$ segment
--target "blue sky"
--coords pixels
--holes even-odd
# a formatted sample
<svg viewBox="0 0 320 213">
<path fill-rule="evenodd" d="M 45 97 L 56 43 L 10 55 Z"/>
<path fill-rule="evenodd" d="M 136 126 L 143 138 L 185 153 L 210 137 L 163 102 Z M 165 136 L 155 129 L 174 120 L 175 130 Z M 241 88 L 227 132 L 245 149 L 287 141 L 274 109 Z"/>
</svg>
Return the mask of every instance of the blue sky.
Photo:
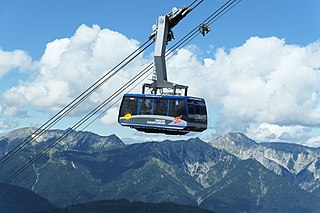
<svg viewBox="0 0 320 213">
<path fill-rule="evenodd" d="M 46 1 L 34 0 L 28 1 L 10 0 L 2 0 L 0 11 L 1 34 L 0 38 L 2 49 L 9 50 L 20 49 L 25 50 L 36 59 L 42 55 L 46 44 L 54 39 L 72 36 L 75 30 L 82 24 L 88 25 L 97 24 L 102 28 L 108 28 L 120 32 L 130 38 L 134 38 L 143 42 L 149 34 L 157 16 L 164 14 L 174 6 L 181 7 L 190 3 L 189 1 L 169 1 L 165 3 L 158 4 L 154 1 L 141 0 L 136 2 L 130 1 L 101 1 L 97 0 L 89 1 L 82 0 L 76 1 Z M 319 1 L 313 0 L 304 1 L 300 0 L 284 0 L 280 1 L 274 0 L 243 0 L 238 6 L 222 18 L 215 24 L 213 33 L 204 41 L 196 41 L 215 45 L 219 47 L 223 46 L 229 48 L 241 44 L 248 38 L 252 36 L 275 36 L 286 39 L 290 43 L 305 44 L 318 40 L 319 30 L 317 21 L 320 16 L 318 12 L 320 5 Z M 206 0 L 195 12 L 191 14 L 184 21 L 184 25 L 174 33 L 178 34 L 186 26 L 199 23 L 225 1 L 217 0 Z"/>
<path fill-rule="evenodd" d="M 320 145 L 319 100 L 319 46 L 320 29 L 318 25 L 320 2 L 315 0 L 304 1 L 300 0 L 242 0 L 239 4 L 213 24 L 212 30 L 207 36 L 194 39 L 188 47 L 176 55 L 168 64 L 169 77 L 180 80 L 184 84 L 189 84 L 194 95 L 204 96 L 207 100 L 210 114 L 210 129 L 201 135 L 192 134 L 188 137 L 199 136 L 207 140 L 230 131 L 240 131 L 259 141 L 286 141 L 315 146 Z M 28 1 L 8 0 L 1 0 L 0 17 L 0 134 L 4 134 L 13 129 L 26 126 L 39 126 L 51 116 L 85 89 L 86 85 L 79 83 L 97 79 L 118 60 L 123 59 L 133 48 L 147 40 L 157 17 L 170 11 L 174 6 L 179 7 L 189 4 L 193 1 L 165 1 L 160 4 L 156 1 L 100 1 L 68 0 L 47 1 L 33 0 Z M 176 41 L 197 25 L 226 1 L 205 0 L 198 8 L 187 16 L 174 30 Z M 129 137 L 138 140 L 147 140 L 163 136 L 139 134 L 132 130 L 122 128 L 109 118 L 117 112 L 115 107 L 101 120 L 94 123 L 89 129 L 100 134 L 108 134 L 115 133 L 123 138 Z M 118 80 L 124 80 L 133 75 L 133 71 L 140 71 L 143 65 L 150 61 L 153 46 L 133 65 L 128 68 Z M 84 107 L 59 124 L 55 128 L 68 128 L 88 108 Z M 106 52 L 92 55 L 86 51 L 92 43 Z M 84 52 L 84 57 L 90 57 L 90 64 L 82 64 L 83 58 L 74 57 L 77 53 L 71 47 Z M 107 96 L 110 88 L 116 88 L 115 83 L 99 93 L 100 97 Z M 55 82 L 46 92 L 41 93 L 41 88 L 48 86 L 48 82 Z M 114 53 L 108 49 L 107 43 L 115 44 Z M 76 68 L 79 64 L 96 70 Z M 58 86 L 68 91 L 49 90 Z M 63 77 L 56 79 L 54 73 L 61 73 Z M 93 105 L 96 100 L 90 100 L 87 106 Z M 199 76 L 193 81 L 189 81 L 194 75 Z M 188 74 L 181 73 L 183 68 Z"/>
</svg>

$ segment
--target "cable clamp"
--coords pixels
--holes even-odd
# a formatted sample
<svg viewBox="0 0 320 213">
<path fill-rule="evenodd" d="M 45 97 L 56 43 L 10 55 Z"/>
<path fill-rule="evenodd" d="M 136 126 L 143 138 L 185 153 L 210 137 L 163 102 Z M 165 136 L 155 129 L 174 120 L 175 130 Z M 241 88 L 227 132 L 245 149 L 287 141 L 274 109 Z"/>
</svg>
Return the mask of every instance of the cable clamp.
<svg viewBox="0 0 320 213">
<path fill-rule="evenodd" d="M 199 32 L 204 36 L 211 31 L 211 29 L 207 23 L 203 23 L 199 25 L 198 28 Z"/>
</svg>

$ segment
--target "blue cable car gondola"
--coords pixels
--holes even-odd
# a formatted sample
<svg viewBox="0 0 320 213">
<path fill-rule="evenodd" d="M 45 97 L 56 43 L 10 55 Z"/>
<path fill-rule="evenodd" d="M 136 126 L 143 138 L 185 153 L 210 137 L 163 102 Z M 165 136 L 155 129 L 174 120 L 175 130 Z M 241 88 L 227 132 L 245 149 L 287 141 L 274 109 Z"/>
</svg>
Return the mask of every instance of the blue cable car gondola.
<svg viewBox="0 0 320 213">
<path fill-rule="evenodd" d="M 158 18 L 157 25 L 150 37 L 156 41 L 155 46 L 154 58 L 155 70 L 156 75 L 153 79 L 152 83 L 143 85 L 142 94 L 124 94 L 119 112 L 118 121 L 121 125 L 134 128 L 140 131 L 151 133 L 161 133 L 179 135 L 184 135 L 191 131 L 201 132 L 207 129 L 207 112 L 204 99 L 187 96 L 188 86 L 172 83 L 167 80 L 167 76 L 165 58 L 165 49 L 167 42 L 173 38 L 172 28 L 192 10 L 188 6 L 181 9 L 174 8 L 171 12 Z M 184 90 L 185 96 L 177 95 L 177 90 Z M 164 94 L 164 89 L 171 91 L 171 95 Z M 151 94 L 145 94 L 146 88 L 150 88 Z"/>
<path fill-rule="evenodd" d="M 183 135 L 191 131 L 203 132 L 207 127 L 207 112 L 204 99 L 186 96 L 159 95 L 145 94 L 125 94 L 122 101 L 120 109 L 118 122 L 122 125 L 131 127 L 143 132 L 172 134 L 177 135 Z"/>
</svg>

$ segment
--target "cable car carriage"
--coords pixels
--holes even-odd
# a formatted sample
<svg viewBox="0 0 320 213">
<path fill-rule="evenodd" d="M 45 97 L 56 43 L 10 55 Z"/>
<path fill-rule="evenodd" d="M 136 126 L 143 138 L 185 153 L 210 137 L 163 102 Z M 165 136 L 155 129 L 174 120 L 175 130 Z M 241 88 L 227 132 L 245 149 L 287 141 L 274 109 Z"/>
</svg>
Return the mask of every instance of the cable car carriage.
<svg viewBox="0 0 320 213">
<path fill-rule="evenodd" d="M 150 37 L 155 40 L 155 50 L 154 55 L 155 73 L 156 75 L 152 83 L 143 85 L 142 94 L 124 94 L 119 112 L 118 122 L 123 126 L 134 128 L 139 131 L 150 133 L 160 133 L 176 135 L 184 135 L 191 131 L 201 132 L 207 129 L 207 112 L 204 99 L 200 98 L 187 96 L 188 86 L 181 85 L 172 83 L 167 81 L 167 76 L 165 58 L 165 49 L 167 42 L 173 38 L 172 28 L 190 11 L 190 7 L 185 7 L 179 10 L 175 8 L 169 13 L 158 18 L 157 25 Z M 184 90 L 184 96 L 175 92 L 178 90 Z M 150 94 L 145 94 L 146 87 L 150 89 Z M 163 93 L 164 90 L 171 91 L 171 94 Z"/>
<path fill-rule="evenodd" d="M 155 133 L 159 133 L 184 135 L 190 131 L 194 131 L 201 132 L 207 128 L 207 113 L 204 99 L 185 96 L 141 94 L 125 94 L 122 101 L 120 109 L 119 123 L 124 126 L 128 126 L 144 132 Z"/>
</svg>

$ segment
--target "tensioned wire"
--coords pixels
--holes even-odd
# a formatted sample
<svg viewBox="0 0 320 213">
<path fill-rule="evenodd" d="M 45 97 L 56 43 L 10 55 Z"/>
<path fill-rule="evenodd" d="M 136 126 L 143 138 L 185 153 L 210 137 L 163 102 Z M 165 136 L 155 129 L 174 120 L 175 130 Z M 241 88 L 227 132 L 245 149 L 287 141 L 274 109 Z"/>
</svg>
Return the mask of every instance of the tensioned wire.
<svg viewBox="0 0 320 213">
<path fill-rule="evenodd" d="M 25 149 L 28 144 L 35 140 L 42 135 L 45 131 L 49 129 L 69 113 L 94 92 L 98 89 L 112 77 L 135 58 L 154 43 L 154 41 L 148 44 L 147 43 L 152 39 L 149 39 L 142 45 L 132 53 L 124 59 L 115 67 L 102 77 L 95 83 L 86 90 L 49 120 L 13 149 L 2 158 L 0 160 L 0 169 L 8 162 L 8 160 L 16 156 L 20 152 Z M 89 113 L 79 121 L 70 129 L 70 128 L 55 142 L 49 145 L 15 173 L 11 176 L 4 182 L 0 186 L 0 190 L 9 183 L 40 158 L 58 143 L 68 136 L 71 133 L 72 129 L 77 129 L 85 122 L 98 112 L 124 91 L 128 87 L 131 85 L 153 67 L 151 62 L 147 67 L 128 82 L 116 92 Z M 192 10 L 198 6 L 203 0 L 201 0 L 198 4 L 191 9 Z M 196 2 L 199 0 L 195 0 L 190 6 Z M 147 46 L 140 50 L 145 44 Z M 138 52 L 136 55 L 133 54 Z M 134 55 L 133 57 L 130 56 Z"/>
<path fill-rule="evenodd" d="M 11 176 L 4 182 L 0 185 L 0 190 L 6 185 L 9 183 L 22 173 L 36 161 L 46 154 L 48 152 L 56 145 L 63 140 L 72 132 L 77 129 L 89 119 L 94 115 L 100 111 L 108 104 L 117 97 L 135 82 L 152 69 L 153 65 L 153 63 L 150 63 L 146 68 L 139 72 L 139 73 L 112 95 L 100 104 L 88 114 L 79 121 L 71 128 L 70 128 L 56 141 L 48 146 L 37 155 L 21 168 L 13 175 Z M 183 44 L 187 42 L 187 41 L 189 42 L 195 37 L 193 36 L 186 36 L 188 37 L 184 37 L 184 41 L 180 40 L 179 45 L 174 45 L 175 47 L 173 51 L 177 49 Z M 216 13 L 217 15 L 213 17 L 218 17 L 213 21 L 211 21 L 211 24 L 215 21 L 222 16 L 221 13 Z M 225 11 L 227 9 L 225 8 L 220 8 L 217 10 L 221 10 Z M 167 51 L 167 54 L 170 54 L 172 51 Z M 231 1 L 236 3 L 236 0 Z M 80 133 L 80 132 L 77 133 L 75 137 Z M 231 5 L 231 4 L 227 6 L 228 7 L 232 6 Z M 193 38 L 191 40 L 187 40 L 191 38 Z"/>
<path fill-rule="evenodd" d="M 34 140 L 41 136 L 45 131 L 49 129 L 53 126 L 74 109 L 78 106 L 93 93 L 97 90 L 124 67 L 133 60 L 151 45 L 154 41 L 147 45 L 147 43 L 152 39 L 150 37 L 148 40 L 128 56 L 124 59 L 112 69 L 104 75 L 97 81 L 66 106 L 57 113 L 50 119 L 40 127 L 31 134 L 24 140 L 0 159 L 0 169 L 6 164 L 9 159 L 15 156 L 29 144 Z M 191 10 L 195 9 L 198 5 L 204 1 L 202 0 L 196 4 Z M 195 0 L 188 6 L 190 7 L 199 0 Z M 138 53 L 134 55 L 137 51 Z M 143 46 L 148 45 L 145 47 Z"/>
<path fill-rule="evenodd" d="M 166 52 L 166 61 L 170 60 L 174 55 L 174 53 L 178 52 L 180 48 L 183 48 L 189 43 L 197 36 L 201 33 L 199 31 L 195 31 L 195 32 L 193 31 L 199 27 L 197 27 L 194 29 L 176 43 L 168 50 Z M 209 27 L 211 25 L 227 12 L 239 3 L 240 3 L 241 0 L 230 0 L 228 5 L 228 2 L 222 6 L 212 15 L 203 22 L 201 23 L 208 23 Z M 130 92 L 139 85 L 151 75 L 154 67 L 153 62 L 146 66 L 142 71 L 140 71 L 144 73 L 138 78 L 142 78 L 132 87 L 128 89 L 133 84 L 134 82 L 124 89 L 127 89 L 126 93 Z M 74 137 L 75 138 L 83 131 L 86 129 L 98 119 L 102 117 L 106 112 L 122 99 L 122 95 L 120 97 L 105 109 L 89 123 L 78 132 Z M 109 103 L 114 100 L 117 96 L 112 99 Z"/>
</svg>

